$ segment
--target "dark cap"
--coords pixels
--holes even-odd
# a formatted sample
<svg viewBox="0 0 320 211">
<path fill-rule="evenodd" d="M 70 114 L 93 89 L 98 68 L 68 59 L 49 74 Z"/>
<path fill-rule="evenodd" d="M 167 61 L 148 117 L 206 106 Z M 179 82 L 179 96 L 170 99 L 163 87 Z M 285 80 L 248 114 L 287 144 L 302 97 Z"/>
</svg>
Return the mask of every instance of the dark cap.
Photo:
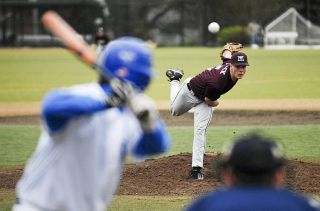
<svg viewBox="0 0 320 211">
<path fill-rule="evenodd" d="M 236 171 L 245 173 L 249 174 L 266 173 L 271 172 L 277 169 L 285 164 L 285 160 L 282 156 L 282 147 L 272 140 L 257 134 L 250 134 L 240 138 L 235 141 L 224 155 L 221 163 L 223 167 L 229 167 Z"/>
<path fill-rule="evenodd" d="M 236 52 L 238 53 L 234 53 L 231 58 L 231 64 L 235 65 L 236 66 L 249 66 L 248 59 L 246 54 L 242 52 Z"/>
</svg>

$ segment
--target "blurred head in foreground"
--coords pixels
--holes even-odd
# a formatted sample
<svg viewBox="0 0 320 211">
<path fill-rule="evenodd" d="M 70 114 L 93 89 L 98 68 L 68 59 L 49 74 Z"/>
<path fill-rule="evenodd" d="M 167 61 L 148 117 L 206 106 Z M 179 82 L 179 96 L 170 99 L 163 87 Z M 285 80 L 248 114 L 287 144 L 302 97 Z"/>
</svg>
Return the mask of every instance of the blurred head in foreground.
<svg viewBox="0 0 320 211">
<path fill-rule="evenodd" d="M 216 189 L 194 201 L 187 209 L 187 211 L 209 211 L 213 210 L 218 211 L 234 210 L 232 211 L 255 210 L 260 210 L 277 211 L 281 210 L 300 211 L 304 210 L 319 211 L 320 207 L 315 201 L 297 193 L 291 191 L 283 187 L 285 175 L 285 160 L 282 155 L 282 148 L 273 140 L 258 134 L 252 133 L 237 139 L 227 148 L 220 163 L 222 170 L 222 177 L 225 187 Z"/>
<path fill-rule="evenodd" d="M 254 133 L 242 137 L 236 140 L 232 145 L 227 148 L 225 153 L 221 162 L 221 166 L 223 169 L 223 177 L 224 183 L 228 186 L 257 185 L 268 186 L 280 186 L 284 183 L 285 173 L 284 167 L 285 163 L 285 160 L 282 155 L 282 147 L 271 139 L 262 136 Z"/>
</svg>

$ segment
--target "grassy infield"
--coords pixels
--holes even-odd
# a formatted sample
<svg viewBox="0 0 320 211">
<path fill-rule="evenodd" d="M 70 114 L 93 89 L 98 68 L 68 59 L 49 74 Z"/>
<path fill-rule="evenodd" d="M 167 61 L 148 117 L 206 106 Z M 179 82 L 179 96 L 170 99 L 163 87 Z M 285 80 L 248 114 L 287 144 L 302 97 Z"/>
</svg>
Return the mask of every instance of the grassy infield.
<svg viewBox="0 0 320 211">
<path fill-rule="evenodd" d="M 275 51 L 253 50 L 247 49 L 250 65 L 247 76 L 238 84 L 236 88 L 221 99 L 283 99 L 287 98 L 304 99 L 316 99 L 320 98 L 319 86 L 320 76 L 318 69 L 320 65 L 320 51 Z M 89 71 L 87 67 L 76 60 L 69 53 L 59 50 L 21 49 L 23 50 L 0 50 L 0 102 L 25 102 L 40 101 L 45 92 L 52 88 L 90 81 L 95 79 L 95 74 Z M 320 148 L 318 142 L 320 131 L 320 125 L 310 125 L 300 126 L 290 125 L 286 126 L 258 126 L 226 127 L 212 127 L 208 129 L 207 151 L 219 151 L 224 143 L 237 136 L 255 130 L 276 138 L 284 144 L 287 157 L 311 161 L 320 161 Z M 206 48 L 161 48 L 154 51 L 155 59 L 155 66 L 159 73 L 148 91 L 149 95 L 158 100 L 167 100 L 169 91 L 167 82 L 164 76 L 165 69 L 169 67 L 185 69 L 186 77 L 194 75 L 201 70 L 219 62 L 218 49 Z M 0 168 L 14 168 L 18 166 L 23 166 L 35 147 L 39 133 L 39 126 L 32 126 L 0 125 Z M 116 196 L 110 210 L 180 210 L 189 202 L 192 197 L 165 196 L 161 197 L 127 196 Z M 192 127 L 170 127 L 169 131 L 173 141 L 171 149 L 166 155 L 176 154 L 182 152 L 191 152 Z M 14 190 L 0 190 L 0 210 L 9 210 L 14 199 Z M 236 130 L 236 135 L 232 133 Z"/>
</svg>

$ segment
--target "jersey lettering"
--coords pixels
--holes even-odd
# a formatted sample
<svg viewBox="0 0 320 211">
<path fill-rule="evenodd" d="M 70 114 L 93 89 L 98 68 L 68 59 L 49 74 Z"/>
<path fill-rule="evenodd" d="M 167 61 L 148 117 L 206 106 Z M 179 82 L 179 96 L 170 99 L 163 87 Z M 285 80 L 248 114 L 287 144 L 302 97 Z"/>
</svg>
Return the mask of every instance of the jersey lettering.
<svg viewBox="0 0 320 211">
<path fill-rule="evenodd" d="M 221 74 L 225 75 L 228 68 L 228 66 L 226 66 L 220 71 L 220 75 Z"/>
</svg>

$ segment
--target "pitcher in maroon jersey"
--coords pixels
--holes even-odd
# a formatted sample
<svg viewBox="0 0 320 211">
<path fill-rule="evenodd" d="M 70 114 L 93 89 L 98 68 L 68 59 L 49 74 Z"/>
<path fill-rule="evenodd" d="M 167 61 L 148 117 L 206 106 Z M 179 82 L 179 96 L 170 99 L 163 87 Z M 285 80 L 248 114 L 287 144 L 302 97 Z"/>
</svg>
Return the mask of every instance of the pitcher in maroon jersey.
<svg viewBox="0 0 320 211">
<path fill-rule="evenodd" d="M 203 159 L 205 150 L 206 138 L 206 130 L 211 120 L 214 107 L 219 105 L 218 99 L 224 94 L 234 87 L 238 80 L 243 78 L 246 72 L 246 67 L 249 66 L 247 55 L 242 52 L 235 52 L 230 59 L 226 58 L 222 58 L 223 63 L 220 65 L 215 67 L 209 68 L 192 78 L 188 78 L 180 85 L 180 80 L 184 73 L 180 70 L 175 70 L 171 69 L 167 70 L 166 74 L 170 81 L 170 94 L 171 104 L 170 111 L 173 116 L 178 116 L 184 114 L 194 107 L 194 133 L 192 159 L 192 170 L 189 172 L 191 177 L 198 180 L 203 180 L 203 175 L 202 171 L 203 167 Z"/>
</svg>

